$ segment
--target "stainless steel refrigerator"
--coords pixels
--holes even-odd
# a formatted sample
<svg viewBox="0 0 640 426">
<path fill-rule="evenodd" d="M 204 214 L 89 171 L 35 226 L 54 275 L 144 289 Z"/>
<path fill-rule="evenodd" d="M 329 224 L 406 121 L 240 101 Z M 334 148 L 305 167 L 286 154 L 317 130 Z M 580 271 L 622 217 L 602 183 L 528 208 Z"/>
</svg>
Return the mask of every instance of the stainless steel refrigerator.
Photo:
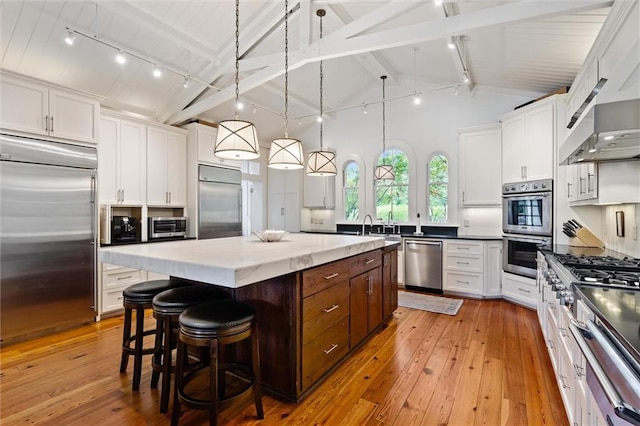
<svg viewBox="0 0 640 426">
<path fill-rule="evenodd" d="M 0 341 L 2 345 L 82 324 L 95 321 L 96 244 L 96 210 L 95 197 L 97 158 L 96 148 L 79 146 L 0 134 Z"/>
<path fill-rule="evenodd" d="M 242 199 L 241 172 L 237 170 L 211 166 L 199 165 L 198 198 L 198 239 L 204 239 L 237 236 L 242 235 Z"/>
</svg>

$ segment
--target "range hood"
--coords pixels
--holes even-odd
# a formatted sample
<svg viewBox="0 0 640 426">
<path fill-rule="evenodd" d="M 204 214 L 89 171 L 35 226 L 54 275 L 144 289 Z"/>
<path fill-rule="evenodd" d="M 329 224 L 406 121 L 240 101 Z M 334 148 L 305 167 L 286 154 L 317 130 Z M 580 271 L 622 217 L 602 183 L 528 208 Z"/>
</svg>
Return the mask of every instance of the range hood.
<svg viewBox="0 0 640 426">
<path fill-rule="evenodd" d="M 640 99 L 627 100 L 593 105 L 585 114 L 583 118 L 574 128 L 560 148 L 559 153 L 560 165 L 567 165 L 582 162 L 609 161 L 627 159 L 640 159 Z"/>
</svg>

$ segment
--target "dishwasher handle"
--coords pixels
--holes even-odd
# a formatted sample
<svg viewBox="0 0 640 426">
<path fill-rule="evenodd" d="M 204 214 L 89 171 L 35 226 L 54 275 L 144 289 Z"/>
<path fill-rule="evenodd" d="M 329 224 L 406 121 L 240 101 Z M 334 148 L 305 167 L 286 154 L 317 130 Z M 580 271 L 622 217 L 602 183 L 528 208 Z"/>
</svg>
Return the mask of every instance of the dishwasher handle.
<svg viewBox="0 0 640 426">
<path fill-rule="evenodd" d="M 441 246 L 443 242 L 437 241 L 425 241 L 411 240 L 407 240 L 404 245 L 424 245 Z"/>
</svg>

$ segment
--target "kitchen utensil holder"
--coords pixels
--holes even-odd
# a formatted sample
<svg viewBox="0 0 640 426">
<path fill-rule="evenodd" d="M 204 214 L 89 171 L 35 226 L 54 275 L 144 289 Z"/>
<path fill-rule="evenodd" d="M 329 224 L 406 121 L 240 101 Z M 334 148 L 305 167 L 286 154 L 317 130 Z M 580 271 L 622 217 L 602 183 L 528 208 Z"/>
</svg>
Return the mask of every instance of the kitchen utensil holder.
<svg viewBox="0 0 640 426">
<path fill-rule="evenodd" d="M 582 228 L 575 230 L 576 237 L 570 239 L 569 244 L 570 246 L 581 247 L 591 247 L 604 248 L 605 246 L 604 242 L 602 241 L 586 228 L 582 226 Z"/>
</svg>

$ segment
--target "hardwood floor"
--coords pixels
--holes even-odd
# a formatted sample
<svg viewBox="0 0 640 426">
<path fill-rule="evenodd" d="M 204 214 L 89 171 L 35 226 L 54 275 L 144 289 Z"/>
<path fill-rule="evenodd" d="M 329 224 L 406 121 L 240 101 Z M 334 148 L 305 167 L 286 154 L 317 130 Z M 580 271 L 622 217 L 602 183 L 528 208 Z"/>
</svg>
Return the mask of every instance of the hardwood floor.
<svg viewBox="0 0 640 426">
<path fill-rule="evenodd" d="M 284 403 L 268 396 L 264 397 L 265 420 L 256 420 L 254 406 L 249 402 L 233 406 L 220 413 L 220 424 L 362 425 L 367 424 L 414 425 L 461 425 L 466 424 L 503 425 L 564 425 L 568 423 L 535 312 L 501 300 L 481 301 L 466 298 L 457 316 L 442 315 L 406 308 L 399 308 L 389 323 L 334 372 L 319 388 L 300 404 Z M 56 335 L 10 346 L 1 350 L 0 424 L 8 426 L 17 424 L 86 425 L 144 425 L 169 424 L 170 415 L 159 414 L 159 389 L 149 389 L 150 361 L 146 356 L 140 392 L 131 392 L 132 359 L 127 374 L 119 374 L 122 317 L 118 317 Z M 206 412 L 187 409 L 181 417 L 180 425 L 207 424 Z"/>
</svg>

